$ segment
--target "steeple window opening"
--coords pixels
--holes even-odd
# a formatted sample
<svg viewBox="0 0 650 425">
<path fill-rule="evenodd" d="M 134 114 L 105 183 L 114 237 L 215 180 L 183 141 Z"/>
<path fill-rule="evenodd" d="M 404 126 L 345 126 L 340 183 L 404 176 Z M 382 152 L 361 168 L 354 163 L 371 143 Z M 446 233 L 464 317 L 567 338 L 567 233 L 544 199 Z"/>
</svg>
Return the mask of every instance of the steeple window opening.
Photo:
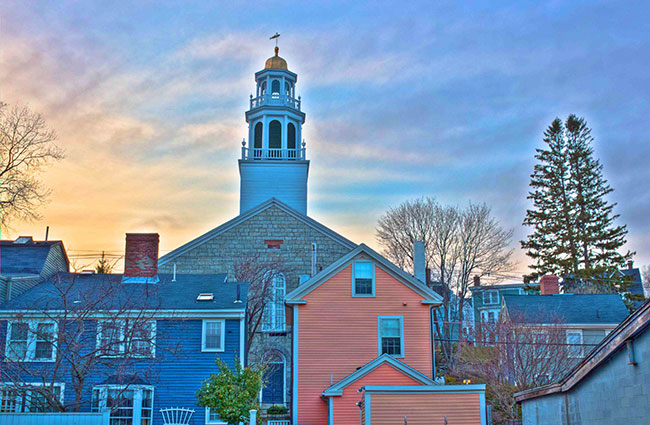
<svg viewBox="0 0 650 425">
<path fill-rule="evenodd" d="M 279 151 L 282 147 L 282 127 L 280 121 L 276 120 L 272 120 L 269 125 L 269 149 L 278 149 L 278 153 L 269 152 L 269 157 L 281 156 L 281 152 Z"/>
<path fill-rule="evenodd" d="M 275 78 L 272 82 L 272 95 L 279 95 L 280 93 L 280 81 L 276 79 Z"/>
<path fill-rule="evenodd" d="M 254 148 L 253 157 L 257 158 L 262 156 L 263 130 L 263 126 L 262 122 L 258 122 L 254 128 Z"/>
<path fill-rule="evenodd" d="M 261 84 L 261 86 L 260 95 L 263 96 L 267 93 L 266 92 L 267 85 L 266 81 L 263 81 Z"/>
<path fill-rule="evenodd" d="M 296 140 L 296 129 L 293 123 L 289 123 L 287 129 L 287 145 L 289 158 L 295 158 L 296 156 L 295 150 L 297 145 Z"/>
<path fill-rule="evenodd" d="M 289 82 L 285 82 L 285 95 L 289 97 L 293 97 L 291 95 L 291 86 Z"/>
</svg>

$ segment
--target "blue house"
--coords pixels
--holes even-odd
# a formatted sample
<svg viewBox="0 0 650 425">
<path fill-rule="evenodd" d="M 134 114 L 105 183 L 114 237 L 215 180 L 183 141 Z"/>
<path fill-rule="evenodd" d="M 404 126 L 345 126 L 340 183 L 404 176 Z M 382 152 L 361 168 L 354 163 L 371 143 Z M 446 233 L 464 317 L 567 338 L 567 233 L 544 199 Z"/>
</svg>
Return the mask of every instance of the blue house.
<svg viewBox="0 0 650 425">
<path fill-rule="evenodd" d="M 181 407 L 195 410 L 193 424 L 222 424 L 216 415 L 197 405 L 196 394 L 203 380 L 216 371 L 215 358 L 219 358 L 233 369 L 236 361 L 245 366 L 247 349 L 246 326 L 247 284 L 228 282 L 225 274 L 181 275 L 157 274 L 158 234 L 127 234 L 125 272 L 121 275 L 59 273 L 0 306 L 0 412 L 25 412 L 59 410 L 98 411 L 111 408 L 111 425 L 147 425 L 164 423 L 159 409 Z"/>
</svg>

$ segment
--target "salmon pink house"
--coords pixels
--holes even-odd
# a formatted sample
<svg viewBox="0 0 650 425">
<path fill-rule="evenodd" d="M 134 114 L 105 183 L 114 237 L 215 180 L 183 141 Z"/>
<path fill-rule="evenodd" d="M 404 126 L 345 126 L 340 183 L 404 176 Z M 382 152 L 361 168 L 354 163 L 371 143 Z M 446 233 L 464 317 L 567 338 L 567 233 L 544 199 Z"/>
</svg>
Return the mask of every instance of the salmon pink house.
<svg viewBox="0 0 650 425">
<path fill-rule="evenodd" d="M 434 382 L 435 369 L 432 328 L 433 309 L 442 303 L 442 298 L 420 281 L 402 270 L 364 244 L 362 244 L 288 294 L 285 301 L 292 311 L 294 328 L 293 332 L 292 421 L 294 425 L 308 425 L 405 423 L 405 415 L 409 425 L 437 423 L 485 425 L 485 389 L 483 385 L 439 385 Z"/>
</svg>

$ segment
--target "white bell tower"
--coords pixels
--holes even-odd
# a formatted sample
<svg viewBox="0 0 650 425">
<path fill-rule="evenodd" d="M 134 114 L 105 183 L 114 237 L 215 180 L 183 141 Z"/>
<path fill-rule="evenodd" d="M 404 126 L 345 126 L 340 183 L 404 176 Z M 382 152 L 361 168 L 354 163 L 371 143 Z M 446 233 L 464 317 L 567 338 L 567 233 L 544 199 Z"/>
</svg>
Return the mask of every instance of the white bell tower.
<svg viewBox="0 0 650 425">
<path fill-rule="evenodd" d="M 301 143 L 302 126 L 305 121 L 305 115 L 301 110 L 301 98 L 295 96 L 296 74 L 288 70 L 287 63 L 284 59 L 278 56 L 279 48 L 275 46 L 275 55 L 266 61 L 264 69 L 255 73 L 256 87 L 256 96 L 250 95 L 250 108 L 245 115 L 249 125 L 248 146 L 242 141 L 242 155 L 239 161 L 240 183 L 240 215 L 272 197 L 277 198 L 303 214 L 307 214 L 307 186 L 309 162 L 306 158 L 305 143 Z"/>
</svg>

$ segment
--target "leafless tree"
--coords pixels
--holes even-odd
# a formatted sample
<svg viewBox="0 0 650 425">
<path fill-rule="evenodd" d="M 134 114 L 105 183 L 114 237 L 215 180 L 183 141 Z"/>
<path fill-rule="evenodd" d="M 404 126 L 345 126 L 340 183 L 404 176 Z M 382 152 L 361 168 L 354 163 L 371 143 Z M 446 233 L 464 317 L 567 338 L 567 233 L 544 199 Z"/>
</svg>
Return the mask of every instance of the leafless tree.
<svg viewBox="0 0 650 425">
<path fill-rule="evenodd" d="M 39 297 L 30 301 L 30 307 L 12 307 L 10 303 L 4 310 L 14 311 L 9 321 L 7 346 L 0 349 L 0 380 L 4 383 L 3 388 L 18 397 L 29 397 L 30 410 L 53 411 L 79 411 L 83 394 L 87 393 L 88 378 L 102 376 L 120 381 L 126 390 L 131 382 L 141 379 L 155 380 L 156 362 L 146 360 L 178 353 L 177 342 L 165 339 L 165 334 L 156 329 L 159 299 L 156 295 L 156 288 L 142 285 L 137 294 L 125 292 L 119 275 L 104 275 L 84 284 L 84 277 L 66 274 L 54 279 L 51 284 L 44 284 Z M 62 405 L 56 384 L 61 382 L 69 382 L 75 392 L 75 400 Z"/>
<path fill-rule="evenodd" d="M 434 198 L 421 198 L 411 201 L 407 201 L 395 208 L 390 209 L 379 219 L 377 227 L 377 240 L 383 246 L 385 255 L 402 268 L 413 268 L 413 241 L 425 241 L 426 266 L 431 270 L 429 285 L 443 296 L 443 304 L 436 315 L 437 320 L 436 333 L 445 360 L 451 367 L 456 358 L 457 345 L 453 343 L 452 335 L 459 335 L 464 318 L 464 308 L 472 277 L 501 273 L 510 270 L 512 266 L 510 260 L 513 250 L 508 248 L 512 237 L 512 230 L 505 230 L 491 214 L 491 209 L 484 204 L 471 203 L 465 208 L 441 205 Z"/>
<path fill-rule="evenodd" d="M 273 301 L 273 289 L 274 279 L 278 278 L 282 278 L 287 275 L 289 269 L 283 260 L 278 256 L 267 256 L 256 253 L 243 256 L 234 263 L 234 276 L 237 281 L 249 283 L 247 321 L 248 325 L 247 334 L 249 345 L 249 353 L 253 348 L 261 353 L 265 351 L 256 344 L 258 335 L 264 320 L 264 314 L 268 304 Z"/>
<path fill-rule="evenodd" d="M 642 284 L 644 289 L 644 293 L 648 299 L 649 297 L 650 299 L 650 265 L 646 265 L 642 267 Z"/>
<path fill-rule="evenodd" d="M 510 317 L 497 323 L 483 322 L 466 338 L 461 338 L 458 344 L 462 346 L 459 358 L 449 373 L 457 380 L 470 380 L 474 383 L 487 383 L 487 399 L 495 408 L 493 419 L 497 424 L 520 419 L 520 411 L 512 396 L 517 392 L 558 381 L 590 348 L 577 343 L 571 343 L 567 337 L 567 329 L 559 318 L 550 316 L 539 320 L 524 320 L 524 317 Z M 541 325 L 534 322 L 545 323 Z"/>
<path fill-rule="evenodd" d="M 26 107 L 18 107 L 10 108 L 6 105 L 0 103 L 0 227 L 6 228 L 11 219 L 24 219 L 31 220 L 39 217 L 37 209 L 46 199 L 49 193 L 37 178 L 38 173 L 52 161 L 63 158 L 63 151 L 54 144 L 56 137 L 55 133 L 47 127 L 42 117 L 38 114 L 31 111 Z"/>
</svg>

